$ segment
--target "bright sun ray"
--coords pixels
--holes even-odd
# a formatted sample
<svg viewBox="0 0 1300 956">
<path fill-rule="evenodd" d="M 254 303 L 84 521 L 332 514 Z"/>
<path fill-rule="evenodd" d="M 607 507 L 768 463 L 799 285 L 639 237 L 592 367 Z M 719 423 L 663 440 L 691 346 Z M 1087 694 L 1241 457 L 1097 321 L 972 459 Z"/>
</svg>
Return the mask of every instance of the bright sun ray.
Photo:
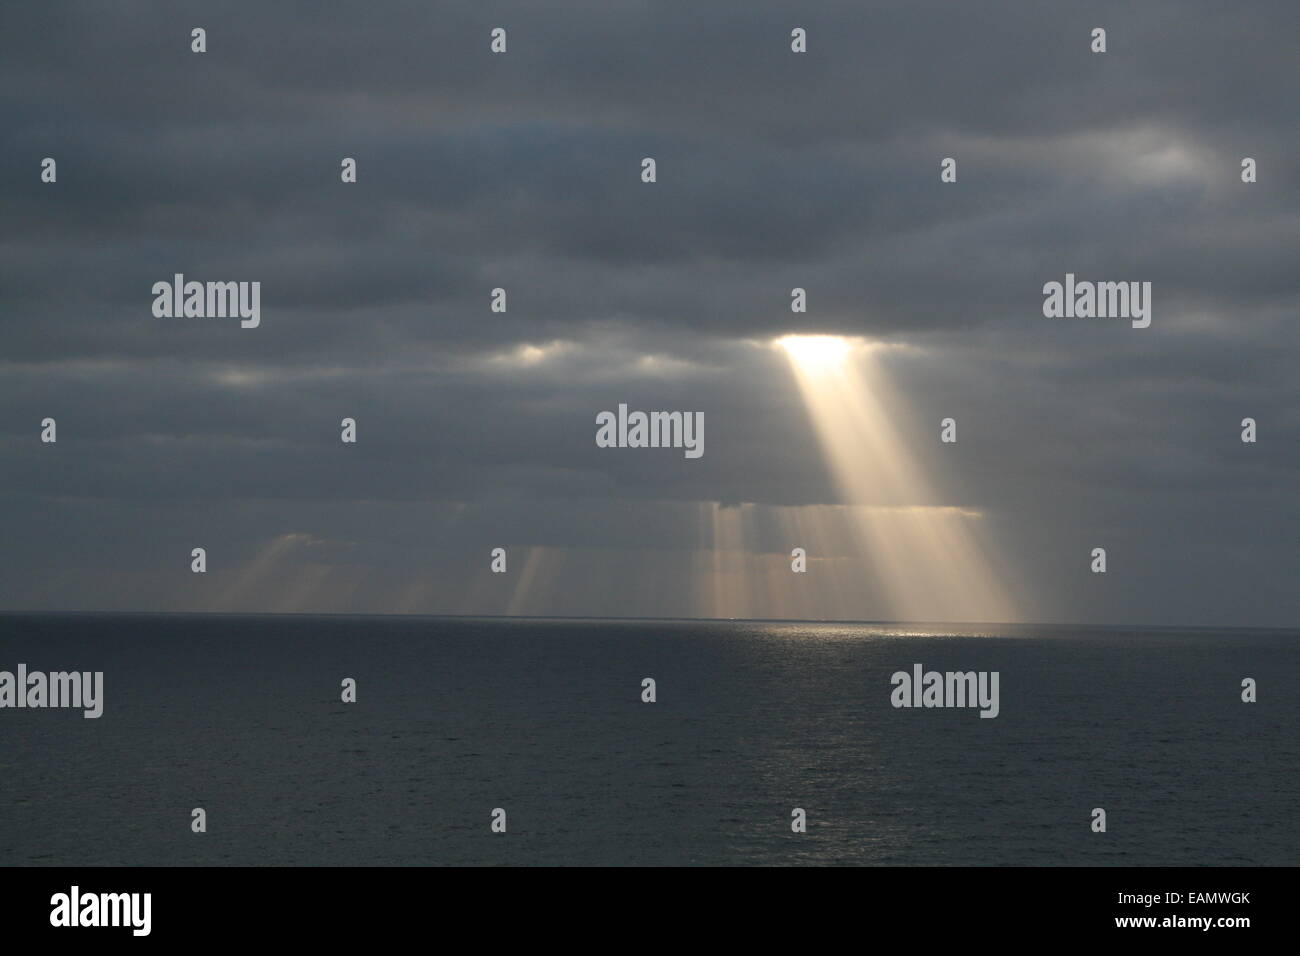
<svg viewBox="0 0 1300 956">
<path fill-rule="evenodd" d="M 975 510 L 952 507 L 938 496 L 894 424 L 903 406 L 889 391 L 874 349 L 863 340 L 832 336 L 788 335 L 772 343 L 787 356 L 827 462 L 849 514 L 852 526 L 885 602 L 880 617 L 918 621 L 1014 621 L 1019 617 L 993 565 L 982 514 Z"/>
</svg>

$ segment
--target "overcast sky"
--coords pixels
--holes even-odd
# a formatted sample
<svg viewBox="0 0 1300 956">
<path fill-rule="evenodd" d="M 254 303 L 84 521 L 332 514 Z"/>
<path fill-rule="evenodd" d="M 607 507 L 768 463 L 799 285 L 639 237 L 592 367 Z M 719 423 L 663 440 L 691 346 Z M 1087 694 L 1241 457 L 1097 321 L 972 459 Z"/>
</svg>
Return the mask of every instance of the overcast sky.
<svg viewBox="0 0 1300 956">
<path fill-rule="evenodd" d="M 1295 4 L 836 2 L 602 3 L 7 3 L 0 26 L 0 608 L 887 618 L 869 557 L 840 535 L 797 541 L 789 529 L 844 502 L 785 358 L 767 343 L 790 332 L 844 335 L 893 346 L 876 353 L 892 425 L 945 503 L 975 513 L 1018 620 L 1264 626 L 1300 625 L 1300 286 Z M 1152 324 L 1044 318 L 1042 285 L 1070 272 L 1082 279 L 1151 281 Z M 704 412 L 706 453 L 595 447 L 595 414 L 618 406 Z M 153 317 L 151 286 L 180 272 L 192 280 L 261 281 L 262 323 Z M 788 571 L 794 546 L 816 559 L 803 579 Z M 939 419 L 958 419 L 958 443 L 939 444 Z M 507 548 L 509 572 L 489 572 L 491 548 Z M 941 158 L 957 158 L 958 182 L 940 183 Z M 191 548 L 207 549 L 208 573 L 190 573 Z M 358 420 L 357 444 L 339 441 L 341 418 Z M 808 289 L 808 314 L 790 312 L 794 286 Z M 508 313 L 488 310 L 493 287 L 508 290 Z M 491 28 L 507 29 L 507 53 L 489 52 Z M 358 182 L 340 182 L 341 158 L 357 158 Z M 808 53 L 790 52 L 792 28 L 807 29 Z M 1258 443 L 1239 440 L 1244 416 L 1258 420 Z M 1107 548 L 1107 574 L 1088 571 L 1096 546 Z M 207 29 L 207 53 L 191 53 L 191 28 Z M 40 182 L 42 158 L 57 159 L 57 183 Z M 40 442 L 43 418 L 57 419 L 57 444 Z M 1107 28 L 1107 53 L 1089 51 L 1095 26 Z M 1258 183 L 1240 181 L 1245 156 L 1258 160 Z M 640 182 L 645 156 L 657 159 L 657 183 Z"/>
</svg>

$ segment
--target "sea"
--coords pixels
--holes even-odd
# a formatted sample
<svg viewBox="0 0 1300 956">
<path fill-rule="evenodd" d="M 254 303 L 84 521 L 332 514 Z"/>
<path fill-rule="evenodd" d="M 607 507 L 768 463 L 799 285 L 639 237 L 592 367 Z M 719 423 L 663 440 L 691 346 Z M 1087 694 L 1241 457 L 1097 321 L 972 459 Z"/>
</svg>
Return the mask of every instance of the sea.
<svg viewBox="0 0 1300 956">
<path fill-rule="evenodd" d="M 25 613 L 0 615 L 0 671 L 103 671 L 103 715 L 93 720 L 72 709 L 0 708 L 0 865 L 315 865 L 786 866 L 1296 865 L 1300 860 L 1300 632 L 1276 630 L 645 620 Z M 971 707 L 895 708 L 892 674 L 926 670 L 997 672 L 1000 700 L 995 719 Z M 1256 701 L 1242 701 L 1245 680 L 1254 681 Z M 355 702 L 343 701 L 346 680 L 355 681 Z"/>
</svg>

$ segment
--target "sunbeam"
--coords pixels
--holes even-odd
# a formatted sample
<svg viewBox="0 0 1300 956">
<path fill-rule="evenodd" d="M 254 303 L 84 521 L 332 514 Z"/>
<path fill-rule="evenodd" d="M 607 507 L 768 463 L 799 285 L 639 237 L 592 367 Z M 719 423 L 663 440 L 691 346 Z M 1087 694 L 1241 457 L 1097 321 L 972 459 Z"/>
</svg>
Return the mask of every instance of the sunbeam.
<svg viewBox="0 0 1300 956">
<path fill-rule="evenodd" d="M 998 575 L 981 511 L 955 507 L 938 495 L 896 427 L 904 406 L 889 390 L 877 354 L 879 350 L 863 340 L 833 336 L 788 335 L 773 341 L 788 359 L 830 469 L 867 562 L 867 572 L 879 578 L 877 590 L 885 604 L 878 616 L 918 621 L 1014 621 L 1020 618 Z"/>
</svg>

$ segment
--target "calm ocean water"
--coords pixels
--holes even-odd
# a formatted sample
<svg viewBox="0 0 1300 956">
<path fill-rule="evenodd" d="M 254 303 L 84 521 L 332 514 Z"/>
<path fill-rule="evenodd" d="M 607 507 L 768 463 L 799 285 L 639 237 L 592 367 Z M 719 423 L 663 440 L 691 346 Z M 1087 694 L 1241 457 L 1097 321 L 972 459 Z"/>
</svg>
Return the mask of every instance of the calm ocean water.
<svg viewBox="0 0 1300 956">
<path fill-rule="evenodd" d="M 912 627 L 735 622 L 591 621 L 316 617 L 0 615 L 0 670 L 104 670 L 105 716 L 88 721 L 77 711 L 0 709 L 0 864 L 817 864 L 1230 865 L 1300 863 L 1300 633 L 1273 631 L 1141 629 Z M 977 710 L 893 709 L 889 675 L 919 662 L 928 669 L 1000 671 L 1000 717 L 980 720 Z M 1259 703 L 1240 702 L 1241 678 L 1259 681 Z M 208 833 L 190 832 L 191 807 L 208 811 Z M 1092 807 L 1107 809 L 1108 833 L 1089 831 Z M 358 680 L 357 704 L 338 699 L 344 676 Z M 808 811 L 808 833 L 789 831 L 793 807 Z M 489 832 L 495 807 L 507 810 L 508 834 Z M 641 679 L 657 681 L 658 702 L 641 703 Z"/>
</svg>

